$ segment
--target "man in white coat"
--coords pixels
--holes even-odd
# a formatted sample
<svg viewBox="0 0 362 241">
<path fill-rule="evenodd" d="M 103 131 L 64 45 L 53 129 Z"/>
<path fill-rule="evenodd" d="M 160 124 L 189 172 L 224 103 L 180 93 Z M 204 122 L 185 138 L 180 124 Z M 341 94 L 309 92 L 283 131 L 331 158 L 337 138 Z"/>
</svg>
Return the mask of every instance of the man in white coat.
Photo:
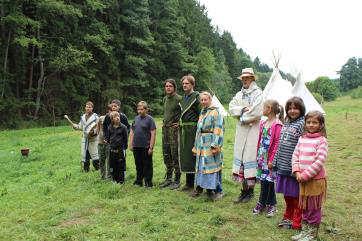
<svg viewBox="0 0 362 241">
<path fill-rule="evenodd" d="M 254 188 L 256 179 L 257 163 L 256 158 L 259 127 L 259 123 L 262 113 L 263 98 L 262 91 L 257 85 L 255 81 L 256 79 L 252 68 L 246 68 L 242 70 L 242 74 L 238 77 L 242 82 L 242 88 L 233 98 L 229 104 L 229 111 L 232 116 L 238 119 L 236 126 L 233 167 L 232 171 L 234 180 L 242 184 L 241 192 L 237 199 L 234 201 L 235 203 L 248 202 L 254 195 Z"/>
<path fill-rule="evenodd" d="M 96 126 L 98 119 L 98 115 L 95 113 L 93 113 L 93 109 L 94 105 L 91 101 L 88 101 L 85 106 L 85 113 L 81 116 L 79 124 L 73 124 L 73 129 L 82 131 L 81 150 L 82 161 L 83 167 L 85 172 L 88 172 L 90 168 L 90 158 L 93 162 L 93 166 L 97 171 L 99 168 L 98 143 L 96 136 Z"/>
</svg>

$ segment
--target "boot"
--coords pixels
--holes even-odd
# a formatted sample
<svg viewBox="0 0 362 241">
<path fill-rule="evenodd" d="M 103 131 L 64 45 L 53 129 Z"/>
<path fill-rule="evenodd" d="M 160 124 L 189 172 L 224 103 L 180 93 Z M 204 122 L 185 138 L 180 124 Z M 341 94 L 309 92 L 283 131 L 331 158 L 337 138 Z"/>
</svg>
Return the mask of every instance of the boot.
<svg viewBox="0 0 362 241">
<path fill-rule="evenodd" d="M 190 195 L 190 196 L 195 198 L 196 197 L 200 196 L 202 194 L 203 190 L 204 189 L 199 186 L 197 186 Z"/>
<path fill-rule="evenodd" d="M 254 196 L 254 189 L 252 188 L 248 188 L 250 189 L 246 190 L 246 194 L 242 200 L 240 201 L 243 203 L 249 202 Z"/>
<path fill-rule="evenodd" d="M 311 226 L 305 223 L 303 223 L 302 228 L 302 230 L 290 238 L 294 241 L 297 241 L 303 238 L 308 235 L 312 231 L 310 227 Z"/>
<path fill-rule="evenodd" d="M 93 160 L 93 167 L 96 169 L 94 170 L 99 170 L 100 167 L 99 160 Z"/>
<path fill-rule="evenodd" d="M 298 240 L 299 241 L 310 241 L 315 240 L 317 239 L 319 226 L 311 225 L 309 225 L 309 233 L 308 233 L 303 237 Z"/>
<path fill-rule="evenodd" d="M 161 188 L 164 188 L 170 186 L 172 183 L 172 172 L 171 174 L 167 173 L 166 172 L 166 176 L 164 181 L 159 184 L 160 189 Z"/>
<path fill-rule="evenodd" d="M 245 190 L 241 189 L 241 193 L 240 194 L 233 202 L 236 204 L 241 203 L 245 196 L 247 194 Z"/>
<path fill-rule="evenodd" d="M 89 161 L 87 161 L 83 163 L 83 166 L 84 172 L 89 172 L 90 168 L 90 164 Z"/>
<path fill-rule="evenodd" d="M 175 177 L 174 181 L 169 185 L 169 187 L 171 190 L 178 189 L 180 186 L 180 178 L 181 174 L 176 174 Z"/>
</svg>

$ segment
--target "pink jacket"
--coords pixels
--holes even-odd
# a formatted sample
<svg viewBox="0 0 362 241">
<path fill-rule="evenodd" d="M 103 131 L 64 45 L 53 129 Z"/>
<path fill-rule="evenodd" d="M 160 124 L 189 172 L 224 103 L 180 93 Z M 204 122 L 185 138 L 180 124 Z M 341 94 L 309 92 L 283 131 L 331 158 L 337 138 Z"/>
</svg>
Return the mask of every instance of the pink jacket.
<svg viewBox="0 0 362 241">
<path fill-rule="evenodd" d="M 321 179 L 326 177 L 326 172 L 324 166 L 325 162 L 327 158 L 328 146 L 327 139 L 319 133 L 312 133 L 314 134 L 307 133 L 300 137 L 297 145 L 294 151 L 292 159 L 292 173 L 300 172 L 302 180 L 307 181 L 311 179 Z"/>
<path fill-rule="evenodd" d="M 269 130 L 269 134 L 271 135 L 269 148 L 268 151 L 268 163 L 272 163 L 273 160 L 275 155 L 278 148 L 279 141 L 281 130 L 283 125 L 281 121 L 277 119 L 278 120 L 274 121 Z M 262 131 L 266 121 L 261 120 L 260 122 L 259 129 L 259 134 L 258 141 L 257 150 L 259 149 L 260 143 L 262 136 Z"/>
</svg>

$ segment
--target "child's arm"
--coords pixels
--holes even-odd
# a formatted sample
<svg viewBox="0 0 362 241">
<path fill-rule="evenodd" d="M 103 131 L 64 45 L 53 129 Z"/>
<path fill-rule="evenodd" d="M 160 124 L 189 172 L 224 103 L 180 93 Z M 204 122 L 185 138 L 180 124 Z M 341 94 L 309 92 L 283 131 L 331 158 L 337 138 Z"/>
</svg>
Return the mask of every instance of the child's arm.
<svg viewBox="0 0 362 241">
<path fill-rule="evenodd" d="M 271 170 L 273 165 L 272 165 L 274 158 L 275 155 L 277 151 L 279 143 L 280 135 L 282 127 L 282 125 L 277 124 L 274 129 L 272 138 L 273 138 L 272 146 L 268 147 L 270 148 L 270 150 L 268 158 L 268 166 Z M 259 143 L 258 145 L 260 145 Z M 260 137 L 260 134 L 259 135 Z"/>
<path fill-rule="evenodd" d="M 128 131 L 126 126 L 124 129 L 124 132 L 122 133 L 123 135 L 123 148 L 126 149 L 127 149 L 128 143 Z"/>
<path fill-rule="evenodd" d="M 132 128 L 131 128 L 129 136 L 129 150 L 133 151 L 133 143 L 134 133 Z"/>
<path fill-rule="evenodd" d="M 299 140 L 294 150 L 292 157 L 292 173 L 298 172 L 302 171 L 300 169 L 300 162 L 299 158 L 300 154 L 300 143 Z"/>
<path fill-rule="evenodd" d="M 324 166 L 325 161 L 326 161 L 328 149 L 328 144 L 326 139 L 324 138 L 323 138 L 317 148 L 316 152 L 315 161 L 306 169 L 301 173 L 301 177 L 303 181 L 307 181 L 311 179 L 315 176 L 321 171 Z"/>
<path fill-rule="evenodd" d="M 156 134 L 156 129 L 154 129 L 150 131 L 151 133 L 150 142 L 149 151 L 148 149 L 148 153 L 150 156 L 153 152 L 153 149 L 155 144 Z"/>
</svg>

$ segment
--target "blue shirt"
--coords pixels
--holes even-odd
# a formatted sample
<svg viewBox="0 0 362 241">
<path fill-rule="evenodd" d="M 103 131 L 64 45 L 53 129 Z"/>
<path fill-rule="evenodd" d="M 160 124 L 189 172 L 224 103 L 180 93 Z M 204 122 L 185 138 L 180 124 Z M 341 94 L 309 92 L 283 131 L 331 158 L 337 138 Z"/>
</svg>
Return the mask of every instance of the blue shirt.
<svg viewBox="0 0 362 241">
<path fill-rule="evenodd" d="M 149 114 L 144 117 L 139 116 L 141 115 L 137 115 L 131 127 L 134 134 L 133 139 L 133 144 L 132 142 L 133 147 L 145 148 L 149 148 L 150 145 L 151 131 L 156 129 L 156 127 L 155 123 L 153 119 Z"/>
</svg>

